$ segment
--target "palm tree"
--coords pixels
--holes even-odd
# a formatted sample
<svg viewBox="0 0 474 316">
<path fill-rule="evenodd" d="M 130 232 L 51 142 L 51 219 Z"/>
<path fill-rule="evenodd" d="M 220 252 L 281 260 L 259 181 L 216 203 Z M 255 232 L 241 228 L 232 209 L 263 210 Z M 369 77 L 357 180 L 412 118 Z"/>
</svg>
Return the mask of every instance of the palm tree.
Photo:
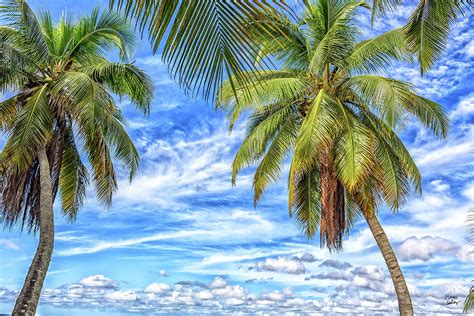
<svg viewBox="0 0 474 316">
<path fill-rule="evenodd" d="M 217 89 L 226 77 L 232 74 L 232 80 L 241 85 L 249 82 L 243 70 L 256 69 L 252 62 L 259 56 L 259 50 L 255 49 L 253 33 L 269 33 L 276 31 L 266 24 L 258 22 L 265 14 L 273 13 L 276 19 L 279 11 L 289 12 L 289 8 L 284 1 L 273 0 L 269 1 L 258 0 L 250 1 L 231 1 L 209 0 L 205 1 L 187 0 L 156 0 L 152 1 L 134 0 L 109 0 L 110 7 L 123 10 L 128 17 L 135 18 L 137 27 L 142 33 L 147 32 L 149 36 L 154 52 L 158 51 L 161 44 L 163 51 L 162 58 L 169 65 L 172 76 L 192 95 L 200 94 L 206 99 L 213 98 Z"/>
<path fill-rule="evenodd" d="M 13 315 L 34 315 L 53 251 L 54 241 L 54 219 L 53 204 L 58 192 L 62 213 L 73 222 L 86 196 L 86 189 L 91 174 L 99 200 L 110 206 L 112 196 L 117 187 L 117 181 L 113 158 L 120 160 L 129 172 L 131 180 L 139 165 L 139 155 L 124 127 L 125 121 L 111 94 L 128 97 L 138 110 L 145 114 L 149 112 L 153 91 L 151 80 L 145 73 L 133 65 L 125 62 L 133 42 L 133 35 L 125 18 L 111 12 L 100 13 L 96 8 L 91 15 L 74 22 L 63 18 L 54 26 L 49 13 L 43 13 L 38 18 L 24 1 L 3 1 L 0 7 L 1 13 L 8 25 L 0 26 L 0 90 L 14 95 L 0 103 L 0 126 L 8 138 L 0 157 L 1 183 L 1 220 L 7 228 L 17 224 L 30 232 L 39 232 L 39 244 L 13 311 Z M 114 49 L 119 49 L 123 62 L 111 62 L 105 57 Z M 87 159 L 90 168 L 86 168 L 83 158 Z"/>
<path fill-rule="evenodd" d="M 421 74 L 423 74 L 432 68 L 435 63 L 442 55 L 445 51 L 451 26 L 457 19 L 462 16 L 466 17 L 472 13 L 472 0 L 420 0 L 420 1 L 403 29 L 408 46 L 417 56 Z M 372 5 L 372 22 L 377 17 L 383 16 L 395 10 L 402 2 L 398 0 L 373 0 Z"/>
<path fill-rule="evenodd" d="M 406 48 L 402 29 L 396 29 L 364 41 L 356 41 L 359 30 L 354 20 L 355 11 L 365 6 L 364 2 L 348 0 L 318 0 L 305 3 L 304 16 L 294 22 L 289 18 L 274 19 L 269 15 L 265 23 L 275 24 L 283 34 L 261 34 L 257 41 L 266 42 L 262 52 L 272 57 L 282 67 L 278 70 L 261 70 L 247 76 L 257 79 L 250 87 L 232 86 L 232 81 L 224 82 L 216 99 L 217 107 L 227 110 L 231 128 L 242 113 L 250 109 L 246 136 L 234 159 L 232 177 L 233 185 L 241 168 L 257 163 L 253 184 L 256 204 L 268 186 L 278 180 L 287 156 L 292 155 L 288 181 L 289 210 L 308 237 L 313 237 L 319 229 L 321 245 L 333 250 L 341 249 L 344 235 L 361 214 L 365 218 L 388 267 L 397 295 L 401 315 L 413 315 L 413 307 L 407 286 L 393 250 L 375 214 L 382 203 L 387 203 L 395 212 L 406 199 L 412 185 L 421 194 L 421 177 L 415 163 L 394 129 L 414 116 L 441 138 L 447 135 L 448 119 L 440 105 L 418 95 L 411 84 L 382 76 L 378 73 L 398 60 L 410 61 L 411 57 Z"/>
</svg>

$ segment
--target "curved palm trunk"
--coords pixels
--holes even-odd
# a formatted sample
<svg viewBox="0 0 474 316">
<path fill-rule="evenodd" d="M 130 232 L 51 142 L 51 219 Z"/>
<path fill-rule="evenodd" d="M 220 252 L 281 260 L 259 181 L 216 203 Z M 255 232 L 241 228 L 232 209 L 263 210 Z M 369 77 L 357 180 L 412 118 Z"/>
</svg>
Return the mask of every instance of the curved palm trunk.
<svg viewBox="0 0 474 316">
<path fill-rule="evenodd" d="M 382 254 L 385 261 L 393 282 L 397 296 L 400 314 L 403 316 L 413 315 L 413 308 L 411 298 L 403 275 L 394 252 L 386 235 L 381 225 L 376 216 L 367 212 L 363 212 L 364 216 Z"/>
<path fill-rule="evenodd" d="M 40 238 L 36 253 L 31 264 L 22 289 L 16 301 L 12 315 L 16 316 L 25 315 L 31 316 L 35 315 L 36 310 L 53 251 L 54 243 L 54 217 L 53 208 L 52 185 L 50 170 L 49 164 L 45 149 L 41 149 L 38 153 L 38 157 L 40 169 L 40 206 L 39 210 Z"/>
</svg>

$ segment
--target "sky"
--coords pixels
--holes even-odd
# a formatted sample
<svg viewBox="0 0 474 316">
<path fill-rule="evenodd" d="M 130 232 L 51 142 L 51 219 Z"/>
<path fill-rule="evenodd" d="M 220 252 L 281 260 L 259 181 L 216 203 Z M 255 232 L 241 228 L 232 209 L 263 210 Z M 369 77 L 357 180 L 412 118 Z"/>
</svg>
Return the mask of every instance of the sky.
<svg viewBox="0 0 474 316">
<path fill-rule="evenodd" d="M 287 206 L 286 175 L 268 191 L 257 207 L 253 207 L 252 168 L 245 169 L 238 178 L 236 187 L 232 187 L 230 170 L 233 157 L 244 136 L 245 125 L 242 121 L 229 134 L 224 114 L 198 98 L 188 98 L 171 78 L 159 55 L 153 55 L 146 40 L 140 40 L 134 56 L 135 64 L 146 70 L 153 79 L 156 91 L 150 116 L 146 118 L 138 114 L 127 100 L 118 101 L 128 121 L 128 129 L 142 157 L 140 172 L 130 185 L 124 172 L 120 174 L 119 189 L 109 209 L 98 203 L 92 190 L 75 223 L 70 223 L 56 211 L 56 243 L 39 308 L 39 315 L 146 315 L 161 313 L 173 315 L 210 313 L 214 315 L 234 313 L 289 315 L 312 313 L 328 314 L 343 313 L 387 314 L 397 312 L 397 303 L 393 286 L 381 254 L 365 222 L 360 221 L 345 239 L 343 250 L 335 254 L 320 248 L 318 239 L 308 240 L 288 215 Z M 420 169 L 423 179 L 423 196 L 412 195 L 396 215 L 384 208 L 379 212 L 380 220 L 397 255 L 418 313 L 458 313 L 474 279 L 474 247 L 466 242 L 465 221 L 468 210 L 474 207 L 474 92 L 472 79 L 474 74 L 474 18 L 454 23 L 446 53 L 425 77 L 420 76 L 417 66 L 402 64 L 387 70 L 388 75 L 417 85 L 420 94 L 442 104 L 451 119 L 451 128 L 447 139 L 439 140 L 414 121 L 410 121 L 400 134 Z M 36 248 L 37 238 L 15 229 L 0 231 L 0 314 L 10 312 Z M 106 8 L 106 1 L 30 0 L 33 9 L 50 10 L 55 18 L 64 12 L 73 17 L 88 13 L 96 4 Z M 416 3 L 405 1 L 403 5 L 370 28 L 367 12 L 358 18 L 366 37 L 403 25 Z M 446 295 L 454 296 L 454 304 L 447 304 Z"/>
</svg>

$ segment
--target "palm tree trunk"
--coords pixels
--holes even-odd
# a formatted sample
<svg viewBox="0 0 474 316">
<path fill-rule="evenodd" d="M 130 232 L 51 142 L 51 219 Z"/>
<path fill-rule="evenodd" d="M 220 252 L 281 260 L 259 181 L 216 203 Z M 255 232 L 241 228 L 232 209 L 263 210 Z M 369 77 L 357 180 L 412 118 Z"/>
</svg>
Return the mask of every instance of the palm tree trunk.
<svg viewBox="0 0 474 316">
<path fill-rule="evenodd" d="M 22 289 L 16 301 L 12 315 L 17 316 L 24 315 L 31 316 L 35 315 L 36 310 L 53 251 L 54 243 L 54 218 L 52 192 L 52 185 L 49 164 L 45 149 L 43 148 L 38 153 L 38 157 L 40 169 L 40 205 L 39 210 L 40 238 L 36 253 L 31 264 Z"/>
<path fill-rule="evenodd" d="M 411 298 L 403 275 L 394 252 L 386 235 L 382 227 L 375 214 L 369 214 L 369 212 L 363 212 L 365 218 L 385 261 L 393 282 L 397 296 L 400 315 L 404 316 L 413 315 L 413 308 Z"/>
</svg>

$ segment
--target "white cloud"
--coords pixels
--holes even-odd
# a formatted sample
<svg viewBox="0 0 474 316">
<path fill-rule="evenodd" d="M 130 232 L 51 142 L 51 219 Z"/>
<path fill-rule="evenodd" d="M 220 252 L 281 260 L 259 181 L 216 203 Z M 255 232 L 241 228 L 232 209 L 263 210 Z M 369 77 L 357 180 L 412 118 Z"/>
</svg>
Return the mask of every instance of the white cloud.
<svg viewBox="0 0 474 316">
<path fill-rule="evenodd" d="M 466 119 L 470 116 L 474 115 L 474 93 L 470 93 L 470 94 L 466 96 L 460 100 L 457 106 L 450 114 L 450 118 L 453 119 Z"/>
<path fill-rule="evenodd" d="M 444 192 L 450 189 L 450 185 L 442 180 L 434 180 L 430 182 L 430 185 L 433 186 L 433 187 L 436 192 Z"/>
<path fill-rule="evenodd" d="M 209 285 L 209 288 L 212 289 L 216 289 L 225 288 L 227 284 L 227 283 L 224 279 L 220 277 L 216 277 Z"/>
<path fill-rule="evenodd" d="M 214 298 L 214 296 L 211 291 L 207 290 L 204 290 L 197 292 L 195 296 L 199 299 L 202 300 L 209 300 Z"/>
<path fill-rule="evenodd" d="M 105 297 L 105 299 L 117 301 L 134 301 L 137 299 L 137 295 L 135 292 L 131 291 L 126 291 L 118 290 L 120 291 L 115 291 L 110 293 L 106 293 L 104 297 Z"/>
<path fill-rule="evenodd" d="M 246 289 L 239 285 L 234 285 L 236 286 L 225 286 L 221 288 L 214 288 L 212 291 L 213 294 L 222 297 L 229 298 L 242 299 L 246 297 L 247 293 Z"/>
<path fill-rule="evenodd" d="M 474 41 L 472 40 L 471 40 L 468 45 L 465 46 L 464 50 L 465 54 L 469 57 L 474 57 Z"/>
<path fill-rule="evenodd" d="M 471 183 L 466 184 L 465 188 L 463 189 L 462 194 L 472 202 L 474 202 L 474 182 L 469 182 Z"/>
<path fill-rule="evenodd" d="M 117 287 L 117 283 L 111 279 L 106 277 L 103 275 L 97 274 L 99 275 L 94 275 L 83 278 L 79 283 L 79 284 L 90 287 L 96 287 L 113 288 Z"/>
<path fill-rule="evenodd" d="M 306 272 L 306 268 L 301 260 L 295 260 L 294 258 L 282 257 L 275 258 L 268 258 L 261 262 L 257 262 L 255 265 L 256 270 L 261 271 L 269 271 L 282 273 L 295 274 L 302 274 Z"/>
<path fill-rule="evenodd" d="M 146 287 L 144 291 L 147 293 L 155 293 L 153 294 L 162 293 L 167 291 L 171 288 L 170 287 L 168 284 L 162 283 L 151 283 Z"/>
<path fill-rule="evenodd" d="M 14 240 L 8 239 L 0 239 L 0 245 L 8 249 L 15 250 L 19 250 L 20 248 Z"/>
<path fill-rule="evenodd" d="M 403 241 L 397 248 L 397 255 L 400 260 L 405 261 L 419 260 L 424 261 L 428 261 L 436 256 L 446 256 L 452 259 L 457 258 L 462 261 L 470 261 L 474 262 L 474 247 L 467 245 L 460 246 L 460 245 L 452 241 L 438 237 L 426 236 L 419 238 L 412 236 Z"/>
</svg>

